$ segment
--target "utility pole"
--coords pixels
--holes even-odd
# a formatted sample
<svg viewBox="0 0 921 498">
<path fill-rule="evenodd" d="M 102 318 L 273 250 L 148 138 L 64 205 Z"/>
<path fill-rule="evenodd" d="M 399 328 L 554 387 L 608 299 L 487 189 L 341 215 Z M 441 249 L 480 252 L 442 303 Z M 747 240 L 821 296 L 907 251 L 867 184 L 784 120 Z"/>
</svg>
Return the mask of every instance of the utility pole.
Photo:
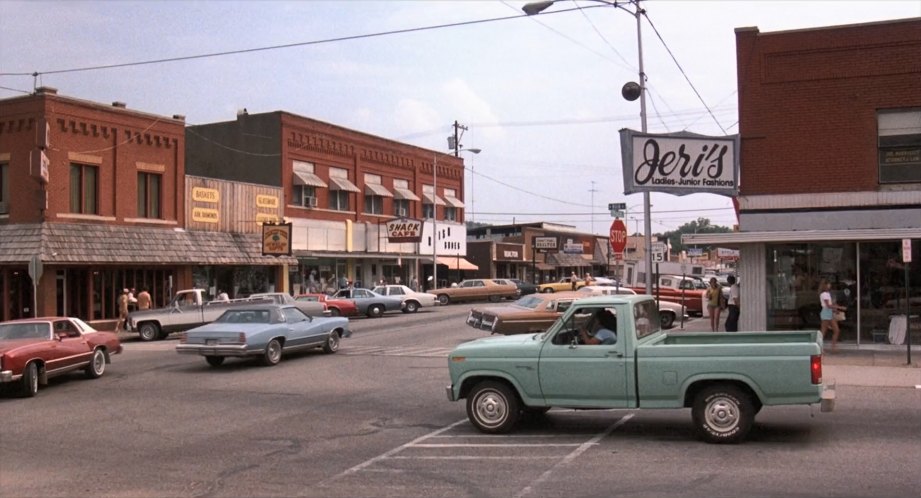
<svg viewBox="0 0 921 498">
<path fill-rule="evenodd" d="M 588 190 L 591 194 L 591 234 L 593 235 L 595 234 L 594 229 L 594 193 L 598 191 L 594 188 L 595 184 L 595 181 L 591 181 L 592 188 Z"/>
</svg>

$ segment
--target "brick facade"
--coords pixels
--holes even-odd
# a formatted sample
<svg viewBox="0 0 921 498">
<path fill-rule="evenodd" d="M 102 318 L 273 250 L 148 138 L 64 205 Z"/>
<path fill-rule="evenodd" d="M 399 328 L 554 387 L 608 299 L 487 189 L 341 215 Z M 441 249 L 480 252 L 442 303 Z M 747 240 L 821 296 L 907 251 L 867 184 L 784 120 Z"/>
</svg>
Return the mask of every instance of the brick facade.
<svg viewBox="0 0 921 498">
<path fill-rule="evenodd" d="M 742 174 L 741 196 L 878 190 L 877 135 L 877 111 L 921 107 L 921 19 L 907 20 L 780 32 L 761 33 L 755 28 L 736 29 Z"/>
</svg>

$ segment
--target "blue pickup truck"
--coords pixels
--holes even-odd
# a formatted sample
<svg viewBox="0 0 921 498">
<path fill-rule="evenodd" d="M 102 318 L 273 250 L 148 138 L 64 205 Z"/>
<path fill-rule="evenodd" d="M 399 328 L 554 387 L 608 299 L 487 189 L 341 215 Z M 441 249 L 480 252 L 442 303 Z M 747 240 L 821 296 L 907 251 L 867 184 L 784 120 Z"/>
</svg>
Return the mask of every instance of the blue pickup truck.
<svg viewBox="0 0 921 498">
<path fill-rule="evenodd" d="M 822 412 L 834 409 L 834 388 L 822 383 L 822 339 L 817 331 L 713 333 L 670 333 L 660 330 L 657 305 L 651 296 L 605 296 L 579 300 L 544 333 L 489 337 L 461 344 L 448 357 L 451 384 L 445 389 L 449 401 L 465 400 L 469 422 L 485 433 L 504 433 L 512 430 L 523 413 L 541 414 L 553 407 L 577 409 L 638 409 L 691 408 L 694 427 L 705 441 L 716 443 L 738 443 L 746 437 L 756 415 L 766 405 L 821 404 Z M 616 317 L 616 341 L 612 344 L 585 344 L 603 309 Z"/>
</svg>

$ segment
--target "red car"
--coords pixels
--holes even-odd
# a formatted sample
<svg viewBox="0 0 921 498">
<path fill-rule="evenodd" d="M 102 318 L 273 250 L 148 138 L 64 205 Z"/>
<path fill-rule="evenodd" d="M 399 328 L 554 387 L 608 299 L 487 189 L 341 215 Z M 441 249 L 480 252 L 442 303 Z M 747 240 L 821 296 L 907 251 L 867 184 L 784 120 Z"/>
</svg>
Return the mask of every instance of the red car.
<svg viewBox="0 0 921 498">
<path fill-rule="evenodd" d="M 97 331 L 78 318 L 56 317 L 45 318 L 23 319 L 0 323 L 0 384 L 20 383 L 22 394 L 27 397 L 35 396 L 40 384 L 46 386 L 49 378 L 82 369 L 88 378 L 97 378 L 103 375 L 111 354 L 119 354 L 123 350 L 116 333 Z"/>
<path fill-rule="evenodd" d="M 347 299 L 332 298 L 325 294 L 319 293 L 309 293 L 296 296 L 295 301 L 317 301 L 325 304 L 331 316 L 354 316 L 358 315 L 358 308 L 354 301 Z"/>
</svg>

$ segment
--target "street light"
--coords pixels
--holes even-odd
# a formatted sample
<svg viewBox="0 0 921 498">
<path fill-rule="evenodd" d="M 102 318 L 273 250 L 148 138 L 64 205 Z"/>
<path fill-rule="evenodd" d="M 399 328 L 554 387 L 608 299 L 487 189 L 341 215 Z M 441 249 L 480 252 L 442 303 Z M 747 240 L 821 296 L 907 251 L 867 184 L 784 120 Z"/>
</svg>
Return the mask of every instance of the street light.
<svg viewBox="0 0 921 498">
<path fill-rule="evenodd" d="M 647 127 L 645 85 L 645 77 L 642 50 L 641 17 L 644 12 L 640 7 L 639 0 L 627 0 L 623 3 L 634 5 L 633 11 L 626 8 L 621 2 L 606 0 L 587 0 L 621 9 L 635 17 L 637 33 L 639 69 L 639 81 L 638 86 L 641 111 L 641 133 L 647 133 Z M 652 252 L 650 202 L 650 192 L 643 192 L 644 206 L 644 219 L 646 255 L 645 259 L 646 275 L 646 294 L 652 294 L 652 262 L 649 256 Z M 544 1 L 528 3 L 522 9 L 526 15 L 536 15 L 560 0 L 548 0 Z M 625 85 L 624 96 L 629 100 L 633 100 L 629 94 Z"/>
</svg>

